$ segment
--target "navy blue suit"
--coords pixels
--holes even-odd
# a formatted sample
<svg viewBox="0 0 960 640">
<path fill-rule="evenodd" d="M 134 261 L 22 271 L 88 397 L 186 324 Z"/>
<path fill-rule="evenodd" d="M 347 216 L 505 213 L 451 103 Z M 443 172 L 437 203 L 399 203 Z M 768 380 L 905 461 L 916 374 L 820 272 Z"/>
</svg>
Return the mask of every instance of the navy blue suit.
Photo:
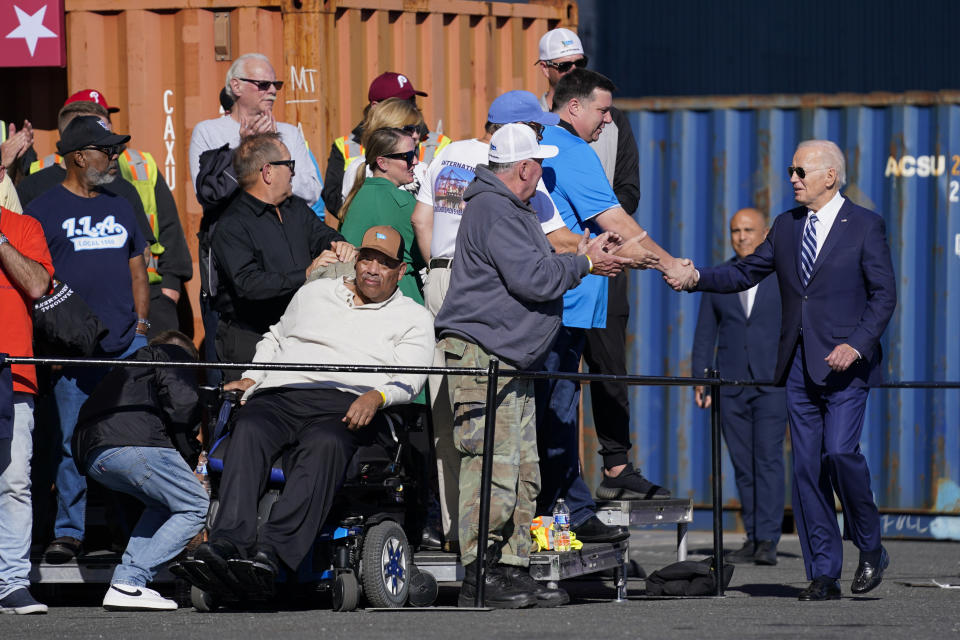
<svg viewBox="0 0 960 640">
<path fill-rule="evenodd" d="M 896 306 L 896 285 L 882 217 L 845 200 L 816 260 L 808 286 L 801 283 L 799 257 L 807 209 L 801 206 L 778 216 L 767 237 L 752 255 L 732 264 L 701 270 L 698 290 L 728 292 L 745 290 L 773 271 L 777 274 L 782 304 L 782 324 L 774 381 L 786 387 L 794 465 L 793 506 L 808 578 L 822 577 L 839 578 L 842 564 L 842 539 L 835 515 L 833 492 L 837 492 L 844 512 L 845 534 L 863 554 L 876 555 L 880 549 L 880 526 L 878 512 L 871 493 L 869 469 L 859 447 L 869 386 L 880 381 L 882 355 L 879 341 Z M 850 345 L 863 356 L 844 372 L 833 372 L 824 359 L 841 342 Z"/>
<path fill-rule="evenodd" d="M 737 488 L 741 503 L 743 523 L 749 540 L 778 542 L 781 534 L 785 487 L 784 478 L 783 449 L 787 420 L 784 388 L 768 387 L 721 387 L 720 392 L 721 425 L 734 469 Z M 780 333 L 781 299 L 776 279 L 768 277 L 759 283 L 749 318 L 737 294 L 704 293 L 701 300 L 692 353 L 692 375 L 699 376 L 716 367 L 723 378 L 745 380 L 772 380 L 776 362 L 776 350 Z"/>
</svg>

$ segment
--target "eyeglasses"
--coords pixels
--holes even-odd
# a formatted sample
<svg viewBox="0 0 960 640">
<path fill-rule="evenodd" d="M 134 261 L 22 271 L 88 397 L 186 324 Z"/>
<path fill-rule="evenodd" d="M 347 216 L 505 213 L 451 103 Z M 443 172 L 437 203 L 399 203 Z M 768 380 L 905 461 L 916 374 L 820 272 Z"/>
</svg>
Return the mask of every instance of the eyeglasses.
<svg viewBox="0 0 960 640">
<path fill-rule="evenodd" d="M 545 128 L 543 124 L 536 122 L 525 122 L 524 124 L 532 128 L 536 134 L 538 142 L 542 141 Z"/>
<path fill-rule="evenodd" d="M 584 69 L 588 63 L 587 55 L 577 60 L 561 62 L 559 63 L 548 60 L 541 61 L 547 66 L 555 69 L 561 74 L 569 72 L 574 67 Z"/>
<path fill-rule="evenodd" d="M 787 168 L 788 174 L 788 178 L 791 178 L 795 172 L 800 180 L 805 179 L 806 175 L 813 172 L 827 170 L 829 168 L 808 169 L 804 169 L 803 167 L 799 167 L 790 166 Z"/>
<path fill-rule="evenodd" d="M 271 80 L 257 80 L 245 78 L 237 78 L 240 80 L 256 85 L 259 91 L 267 91 L 271 85 L 278 91 L 282 88 L 284 82 L 279 80 L 269 81 Z"/>
<path fill-rule="evenodd" d="M 81 150 L 96 150 L 105 154 L 109 158 L 117 156 L 124 151 L 124 145 L 98 146 L 91 146 L 82 148 Z"/>
<path fill-rule="evenodd" d="M 286 166 L 290 171 L 291 175 L 294 175 L 295 171 L 295 160 L 291 159 L 287 160 L 281 160 L 271 161 L 266 164 L 277 166 Z"/>
<path fill-rule="evenodd" d="M 409 167 L 413 166 L 413 162 L 416 155 L 416 150 L 412 150 L 404 152 L 398 152 L 389 154 L 385 154 L 381 157 L 404 160 L 409 168 Z"/>
</svg>

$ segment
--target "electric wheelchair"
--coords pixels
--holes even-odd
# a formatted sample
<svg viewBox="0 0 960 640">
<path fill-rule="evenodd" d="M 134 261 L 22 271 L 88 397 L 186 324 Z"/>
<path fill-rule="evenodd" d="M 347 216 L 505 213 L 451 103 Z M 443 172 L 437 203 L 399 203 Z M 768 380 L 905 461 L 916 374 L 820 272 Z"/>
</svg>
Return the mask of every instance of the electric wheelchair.
<svg viewBox="0 0 960 640">
<path fill-rule="evenodd" d="M 352 458 L 331 510 L 317 535 L 311 551 L 294 573 L 281 569 L 276 582 L 288 593 L 290 588 L 330 592 L 334 610 L 355 611 L 363 598 L 371 608 L 400 608 L 408 602 L 416 606 L 428 606 L 435 600 L 438 588 L 433 575 L 415 568 L 410 540 L 419 540 L 423 524 L 423 495 L 427 481 L 422 475 L 425 464 L 417 460 L 409 442 L 409 432 L 428 429 L 426 411 L 420 405 L 404 405 L 383 410 L 388 427 L 373 445 L 360 447 Z M 216 576 L 203 561 L 190 558 L 171 566 L 170 571 L 191 584 L 191 602 L 198 612 L 211 612 L 222 606 L 243 606 L 272 598 L 272 584 L 257 590 L 248 590 L 243 586 L 257 581 L 256 570 L 249 560 L 229 560 L 231 573 L 247 577 L 228 584 Z M 217 517 L 219 482 L 230 441 L 231 428 L 239 411 L 239 391 L 220 393 L 221 404 L 210 442 L 207 467 L 211 488 L 211 505 L 207 520 L 208 531 Z M 267 521 L 270 511 L 283 489 L 285 453 L 273 463 L 266 489 L 258 504 L 258 525 Z"/>
</svg>

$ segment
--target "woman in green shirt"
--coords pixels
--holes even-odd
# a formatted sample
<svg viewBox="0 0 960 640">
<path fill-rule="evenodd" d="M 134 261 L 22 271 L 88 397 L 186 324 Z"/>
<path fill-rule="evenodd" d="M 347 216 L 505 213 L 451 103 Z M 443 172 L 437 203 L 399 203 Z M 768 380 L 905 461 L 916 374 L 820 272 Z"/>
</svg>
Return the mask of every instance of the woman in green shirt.
<svg viewBox="0 0 960 640">
<path fill-rule="evenodd" d="M 389 225 L 399 232 L 404 241 L 404 259 L 408 269 L 398 285 L 404 295 L 423 305 L 422 288 L 419 272 L 425 265 L 415 242 L 411 217 L 415 204 L 415 196 L 397 187 L 414 181 L 414 168 L 418 162 L 415 142 L 408 132 L 395 128 L 385 128 L 371 132 L 365 152 L 365 163 L 372 173 L 372 177 L 366 177 L 366 171 L 358 171 L 356 182 L 347 196 L 339 213 L 341 224 L 340 232 L 346 240 L 355 246 L 359 246 L 367 229 L 379 225 Z"/>
</svg>

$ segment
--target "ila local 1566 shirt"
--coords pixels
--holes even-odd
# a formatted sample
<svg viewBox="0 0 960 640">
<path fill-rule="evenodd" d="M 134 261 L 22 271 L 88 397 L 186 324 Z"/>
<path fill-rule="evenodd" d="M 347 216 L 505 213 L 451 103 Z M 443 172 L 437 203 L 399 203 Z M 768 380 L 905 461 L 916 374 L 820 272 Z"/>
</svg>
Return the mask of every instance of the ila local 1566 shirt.
<svg viewBox="0 0 960 640">
<path fill-rule="evenodd" d="M 103 190 L 94 198 L 79 197 L 61 185 L 46 192 L 29 203 L 24 213 L 41 222 L 57 278 L 69 285 L 87 304 L 109 331 L 99 346 L 107 353 L 121 351 L 129 345 L 135 332 L 137 317 L 134 307 L 129 259 L 144 253 L 147 243 L 140 232 L 131 205 L 124 199 Z"/>
</svg>

